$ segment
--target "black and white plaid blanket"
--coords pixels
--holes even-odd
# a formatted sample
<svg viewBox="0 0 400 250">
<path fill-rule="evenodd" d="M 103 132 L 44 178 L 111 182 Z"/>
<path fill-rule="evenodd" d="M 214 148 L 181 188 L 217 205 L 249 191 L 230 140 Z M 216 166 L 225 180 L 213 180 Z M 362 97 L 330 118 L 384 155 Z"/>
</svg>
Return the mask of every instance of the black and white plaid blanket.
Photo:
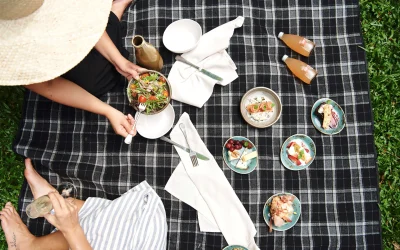
<svg viewBox="0 0 400 250">
<path fill-rule="evenodd" d="M 236 64 L 239 78 L 226 87 L 216 86 L 210 99 L 201 110 L 172 100 L 177 120 L 182 112 L 187 112 L 203 140 L 220 165 L 235 191 L 249 213 L 258 231 L 256 241 L 261 249 L 377 249 L 381 248 L 381 236 L 376 158 L 372 132 L 373 126 L 365 52 L 361 48 L 363 42 L 360 29 L 359 5 L 357 0 L 319 1 L 244 0 L 240 1 L 138 1 L 122 18 L 127 24 L 126 47 L 133 53 L 131 42 L 132 34 L 139 34 L 159 49 L 165 63 L 162 73 L 168 74 L 176 56 L 163 46 L 162 37 L 165 28 L 173 21 L 184 18 L 192 19 L 198 22 L 206 32 L 240 15 L 246 17 L 243 27 L 235 30 L 228 52 Z M 54 103 L 28 91 L 26 95 L 24 112 L 20 133 L 16 138 L 15 151 L 23 156 L 32 158 L 37 169 L 51 184 L 56 185 L 63 180 L 73 181 L 79 189 L 79 198 L 84 199 L 91 196 L 113 199 L 145 179 L 161 197 L 166 208 L 169 228 L 168 249 L 220 249 L 227 245 L 221 233 L 203 233 L 199 231 L 196 211 L 164 191 L 164 186 L 180 160 L 172 146 L 159 140 L 150 140 L 137 136 L 132 146 L 125 145 L 122 138 L 114 134 L 111 126 L 104 117 Z M 246 124 L 240 115 L 239 106 L 241 98 L 246 91 L 256 86 L 263 86 L 273 89 L 281 98 L 283 110 L 280 120 L 270 128 L 256 129 Z M 301 220 L 289 231 L 269 233 L 262 214 L 264 203 L 271 195 L 284 191 L 290 192 L 299 197 L 302 207 Z M 223 162 L 222 147 L 226 139 L 234 135 L 246 136 L 258 146 L 260 156 L 258 168 L 249 175 L 234 174 Z M 296 133 L 307 134 L 314 140 L 317 148 L 317 157 L 311 166 L 301 171 L 290 171 L 283 167 L 280 161 L 280 147 L 286 138 Z M 332 136 L 322 135 L 313 127 L 310 117 L 311 108 L 316 99 L 328 97 L 334 100 L 345 110 L 348 125 L 340 134 Z M 317 69 L 319 73 L 315 81 L 310 85 L 303 84 L 290 73 L 281 60 L 284 54 L 300 59 Z M 276 36 L 280 31 L 304 36 L 315 42 L 317 46 L 309 58 L 302 57 L 285 46 Z M 41 220 L 29 220 L 24 212 L 32 197 L 26 183 L 22 189 L 19 206 L 23 219 L 35 235 L 48 234 L 52 228 Z M 127 102 L 123 85 L 117 90 L 100 98 L 125 113 L 133 112 Z"/>
</svg>

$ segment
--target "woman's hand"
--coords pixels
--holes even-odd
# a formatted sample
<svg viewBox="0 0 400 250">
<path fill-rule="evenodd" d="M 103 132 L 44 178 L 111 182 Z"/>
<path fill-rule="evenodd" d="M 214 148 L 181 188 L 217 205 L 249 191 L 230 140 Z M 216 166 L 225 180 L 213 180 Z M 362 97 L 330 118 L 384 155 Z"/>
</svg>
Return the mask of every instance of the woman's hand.
<svg viewBox="0 0 400 250">
<path fill-rule="evenodd" d="M 69 199 L 65 199 L 57 192 L 50 192 L 48 195 L 52 203 L 54 211 L 54 215 L 52 214 L 46 214 L 44 217 L 63 234 L 68 243 L 70 249 L 75 250 L 87 250 L 92 249 L 89 243 L 86 238 L 83 230 L 79 223 L 78 210 L 77 206 Z"/>
<path fill-rule="evenodd" d="M 136 129 L 132 131 L 132 128 L 135 122 L 134 118 L 129 114 L 126 116 L 121 112 L 113 108 L 104 115 L 107 117 L 111 124 L 116 134 L 118 134 L 124 137 L 125 137 L 129 134 L 136 135 Z"/>
<path fill-rule="evenodd" d="M 46 214 L 44 217 L 54 226 L 59 230 L 64 233 L 69 233 L 81 228 L 79 223 L 77 206 L 70 201 L 65 199 L 59 194 L 56 192 L 50 192 L 48 195 L 52 203 L 55 214 Z"/>
<path fill-rule="evenodd" d="M 100 39 L 96 44 L 95 47 L 97 51 L 101 53 L 107 60 L 113 64 L 118 72 L 129 80 L 133 78 L 138 79 L 140 72 L 145 69 L 138 66 L 134 64 L 121 55 L 120 51 L 116 47 L 108 35 L 106 30 Z"/>
<path fill-rule="evenodd" d="M 145 69 L 137 65 L 122 57 L 121 59 L 115 62 L 115 67 L 118 72 L 129 80 L 133 79 L 131 78 L 138 79 L 139 77 L 139 73 L 147 69 Z"/>
</svg>

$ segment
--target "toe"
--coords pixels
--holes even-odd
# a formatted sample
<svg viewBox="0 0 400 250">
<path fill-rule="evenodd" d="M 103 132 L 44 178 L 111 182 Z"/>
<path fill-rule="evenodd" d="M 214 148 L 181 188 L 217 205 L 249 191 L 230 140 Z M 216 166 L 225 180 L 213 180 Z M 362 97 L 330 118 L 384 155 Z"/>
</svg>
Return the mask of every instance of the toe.
<svg viewBox="0 0 400 250">
<path fill-rule="evenodd" d="M 33 166 L 30 158 L 26 158 L 25 161 L 25 167 L 28 168 L 33 168 Z"/>
</svg>

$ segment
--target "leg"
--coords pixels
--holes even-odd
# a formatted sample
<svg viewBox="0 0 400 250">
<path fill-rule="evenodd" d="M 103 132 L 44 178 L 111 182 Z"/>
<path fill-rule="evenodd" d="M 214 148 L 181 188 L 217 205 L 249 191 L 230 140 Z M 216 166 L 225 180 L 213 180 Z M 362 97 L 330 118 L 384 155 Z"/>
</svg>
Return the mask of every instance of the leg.
<svg viewBox="0 0 400 250">
<path fill-rule="evenodd" d="M 42 250 L 51 249 L 63 249 L 68 250 L 69 246 L 62 233 L 60 231 L 41 237 L 36 237 L 31 234 L 26 226 L 22 221 L 19 216 L 17 212 L 10 202 L 8 202 L 0 213 L 1 225 L 5 235 L 9 250 L 24 249 L 44 249 Z"/>
<path fill-rule="evenodd" d="M 23 223 L 15 209 L 10 202 L 6 204 L 6 205 L 0 213 L 1 225 L 5 234 L 9 249 L 69 249 L 68 243 L 60 231 L 41 237 L 36 237 L 31 234 L 25 224 Z M 55 190 L 48 182 L 37 173 L 33 167 L 30 158 L 25 159 L 25 165 L 26 167 L 24 173 L 35 199 L 48 193 Z M 78 212 L 85 202 L 81 200 L 76 200 L 72 201 L 78 206 Z"/>
<path fill-rule="evenodd" d="M 42 177 L 38 174 L 32 165 L 31 161 L 28 157 L 26 160 L 25 158 L 25 167 L 26 167 L 24 172 L 25 178 L 26 178 L 32 192 L 34 199 L 36 199 L 44 195 L 46 195 L 50 192 L 57 190 L 52 186 Z M 84 203 L 84 201 L 76 199 L 74 200 L 70 198 L 66 199 L 69 200 L 78 206 L 78 213 Z"/>
<path fill-rule="evenodd" d="M 114 0 L 113 2 L 111 11 L 117 16 L 120 21 L 121 19 L 123 14 L 128 5 L 132 3 L 132 0 Z"/>
<path fill-rule="evenodd" d="M 1 226 L 4 232 L 8 246 L 8 250 L 21 249 L 30 249 L 35 238 L 29 231 L 24 223 L 23 223 L 15 209 L 9 201 L 5 206 L 0 212 Z"/>
</svg>

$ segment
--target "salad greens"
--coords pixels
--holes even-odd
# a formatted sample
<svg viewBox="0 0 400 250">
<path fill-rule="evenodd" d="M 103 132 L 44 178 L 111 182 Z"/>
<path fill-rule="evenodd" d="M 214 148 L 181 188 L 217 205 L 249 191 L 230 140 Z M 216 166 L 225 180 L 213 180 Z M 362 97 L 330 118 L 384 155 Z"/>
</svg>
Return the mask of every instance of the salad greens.
<svg viewBox="0 0 400 250">
<path fill-rule="evenodd" d="M 141 103 L 146 103 L 146 108 L 144 112 L 147 114 L 152 114 L 156 113 L 165 107 L 169 102 L 170 98 L 169 87 L 164 77 L 156 73 L 145 73 L 140 75 L 140 81 L 135 80 L 130 84 L 129 88 L 128 93 L 132 98 L 131 102 L 132 106 L 137 107 Z"/>
</svg>

